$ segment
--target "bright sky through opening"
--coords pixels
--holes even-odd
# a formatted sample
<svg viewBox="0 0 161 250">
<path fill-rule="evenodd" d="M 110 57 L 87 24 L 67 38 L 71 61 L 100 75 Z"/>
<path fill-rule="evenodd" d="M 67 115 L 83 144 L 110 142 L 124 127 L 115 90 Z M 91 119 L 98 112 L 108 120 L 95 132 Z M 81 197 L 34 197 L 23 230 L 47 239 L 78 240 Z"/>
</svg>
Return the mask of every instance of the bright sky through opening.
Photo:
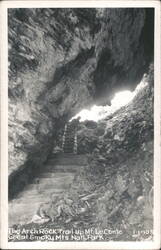
<svg viewBox="0 0 161 250">
<path fill-rule="evenodd" d="M 124 106 L 130 102 L 138 92 L 141 89 L 147 85 L 147 82 L 143 79 L 133 92 L 127 90 L 116 93 L 114 97 L 111 102 L 111 106 L 97 106 L 95 105 L 89 109 L 84 109 L 71 119 L 71 120 L 78 117 L 78 116 L 81 117 L 80 121 L 90 120 L 97 121 L 106 117 L 121 107 Z"/>
</svg>

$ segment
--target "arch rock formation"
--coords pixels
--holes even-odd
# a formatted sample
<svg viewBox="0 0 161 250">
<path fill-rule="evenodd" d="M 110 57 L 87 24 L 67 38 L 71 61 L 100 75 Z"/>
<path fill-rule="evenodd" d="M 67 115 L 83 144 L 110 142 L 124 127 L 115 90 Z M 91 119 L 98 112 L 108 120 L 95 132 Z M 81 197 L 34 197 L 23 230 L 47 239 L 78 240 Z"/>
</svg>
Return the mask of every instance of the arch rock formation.
<svg viewBox="0 0 161 250">
<path fill-rule="evenodd" d="M 149 65 L 153 60 L 153 11 L 149 9 L 102 9 L 31 9 L 9 9 L 8 18 L 9 27 L 8 31 L 9 47 L 9 84 L 8 88 L 9 102 L 9 169 L 10 185 L 12 188 L 12 183 L 17 183 L 21 175 L 21 180 L 22 186 L 31 178 L 47 159 L 52 149 L 57 132 L 62 128 L 67 120 L 78 112 L 83 108 L 98 103 L 105 104 L 109 103 L 114 93 L 119 90 L 124 89 L 128 89 L 133 90 L 148 70 Z"/>
</svg>

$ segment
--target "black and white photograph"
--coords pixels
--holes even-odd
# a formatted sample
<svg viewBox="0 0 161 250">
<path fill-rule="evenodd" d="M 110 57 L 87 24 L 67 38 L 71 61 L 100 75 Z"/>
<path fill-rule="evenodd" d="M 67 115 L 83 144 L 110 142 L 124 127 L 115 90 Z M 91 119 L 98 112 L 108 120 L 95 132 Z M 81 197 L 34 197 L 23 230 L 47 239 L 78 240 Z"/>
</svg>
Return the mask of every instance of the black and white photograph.
<svg viewBox="0 0 161 250">
<path fill-rule="evenodd" d="M 154 242 L 154 186 L 158 163 L 155 164 L 156 149 L 155 144 L 156 113 L 155 109 L 157 104 L 156 89 L 160 82 L 156 80 L 157 61 L 155 55 L 156 7 L 142 6 L 111 6 L 98 6 L 80 7 L 74 6 L 40 7 L 37 0 L 37 7 L 16 5 L 7 9 L 7 71 L 8 83 L 3 83 L 7 86 L 8 100 L 8 107 L 6 111 L 8 122 L 8 147 L 7 178 L 8 220 L 7 239 L 9 244 L 24 243 L 50 243 L 53 249 L 61 243 L 90 243 L 97 244 L 127 242 L 138 243 L 142 242 L 146 244 Z M 72 249 L 78 249 L 74 244 Z"/>
</svg>

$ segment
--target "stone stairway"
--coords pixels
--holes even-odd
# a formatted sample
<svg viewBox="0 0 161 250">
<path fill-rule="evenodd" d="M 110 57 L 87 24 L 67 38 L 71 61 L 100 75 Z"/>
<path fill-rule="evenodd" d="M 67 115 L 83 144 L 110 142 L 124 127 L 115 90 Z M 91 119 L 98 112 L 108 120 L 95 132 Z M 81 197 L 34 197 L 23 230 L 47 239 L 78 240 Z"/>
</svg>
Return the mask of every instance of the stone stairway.
<svg viewBox="0 0 161 250">
<path fill-rule="evenodd" d="M 51 156 L 47 163 L 44 167 L 44 170 L 40 172 L 38 177 L 21 192 L 18 195 L 18 196 L 9 203 L 9 226 L 11 227 L 16 224 L 24 224 L 29 222 L 36 213 L 41 204 L 49 201 L 51 196 L 62 194 L 69 189 L 74 179 L 76 173 L 78 169 L 86 165 L 86 157 L 82 155 L 68 154 L 59 154 L 55 159 L 55 156 Z"/>
<path fill-rule="evenodd" d="M 77 151 L 77 140 L 76 127 L 75 123 L 70 122 L 68 123 L 67 123 L 64 130 L 63 141 L 62 146 L 64 154 L 65 153 L 75 153 L 76 155 Z"/>
</svg>

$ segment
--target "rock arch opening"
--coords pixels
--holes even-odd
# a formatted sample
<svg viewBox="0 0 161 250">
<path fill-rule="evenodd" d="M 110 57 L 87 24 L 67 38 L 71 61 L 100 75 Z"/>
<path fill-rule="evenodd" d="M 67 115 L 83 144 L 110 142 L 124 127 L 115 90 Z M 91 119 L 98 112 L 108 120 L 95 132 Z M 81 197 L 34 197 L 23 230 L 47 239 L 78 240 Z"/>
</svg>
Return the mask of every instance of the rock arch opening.
<svg viewBox="0 0 161 250">
<path fill-rule="evenodd" d="M 79 117 L 82 122 L 86 120 L 91 120 L 96 122 L 102 119 L 115 112 L 122 107 L 129 104 L 134 98 L 138 93 L 140 91 L 145 87 L 147 86 L 146 76 L 145 74 L 142 80 L 137 86 L 134 91 L 126 90 L 115 93 L 113 98 L 111 101 L 111 105 L 105 105 L 101 106 L 94 105 L 88 109 L 84 109 L 70 119 L 69 122 Z"/>
</svg>

